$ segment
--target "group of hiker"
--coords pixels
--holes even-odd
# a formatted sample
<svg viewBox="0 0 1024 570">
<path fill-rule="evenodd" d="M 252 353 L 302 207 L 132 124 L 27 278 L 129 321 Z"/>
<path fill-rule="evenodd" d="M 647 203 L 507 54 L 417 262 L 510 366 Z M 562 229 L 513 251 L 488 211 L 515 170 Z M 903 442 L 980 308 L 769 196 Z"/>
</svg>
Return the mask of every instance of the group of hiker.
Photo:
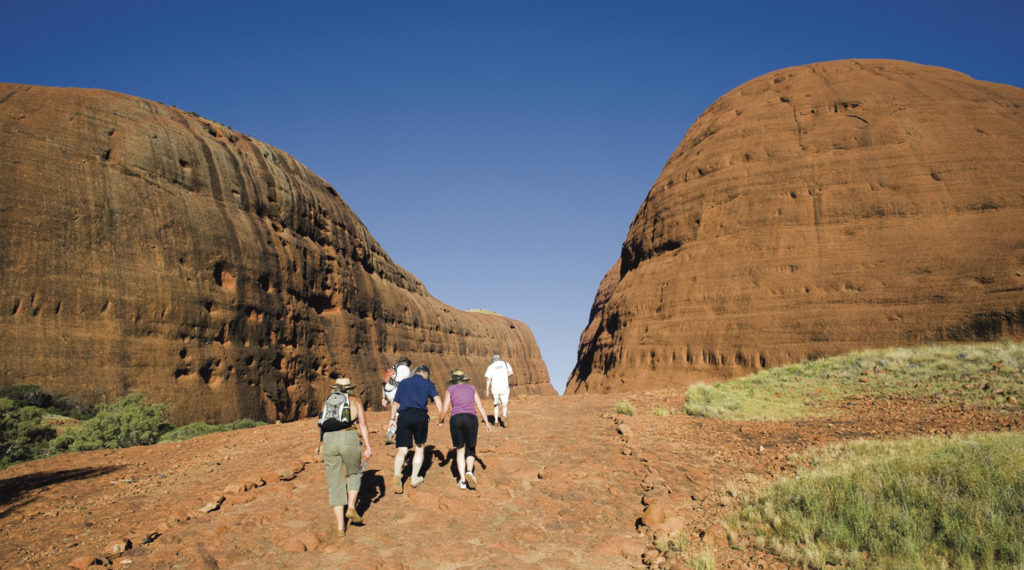
<svg viewBox="0 0 1024 570">
<path fill-rule="evenodd" d="M 444 402 L 430 378 L 430 370 L 424 364 L 411 369 L 412 363 L 407 357 L 401 357 L 387 372 L 383 380 L 381 405 L 391 411 L 385 442 L 396 445 L 392 491 L 398 495 L 404 492 L 402 473 L 409 450 L 413 451 L 410 482 L 412 487 L 417 487 L 425 481 L 421 473 L 429 424 L 428 406 L 432 401 L 438 412 L 437 426 L 443 425 L 446 416 L 451 415 L 449 425 L 458 474 L 459 489 L 476 490 L 477 482 L 474 470 L 479 422 L 477 411 L 487 431 L 491 432 L 491 424 L 479 395 L 466 373 L 459 369 L 451 370 Z M 346 523 L 359 523 L 363 520 L 355 505 L 363 471 L 372 453 L 362 401 L 349 393 L 354 387 L 350 379 L 336 373 L 331 376 L 335 381 L 318 420 L 321 440 L 316 453 L 322 457 L 326 472 L 330 505 L 336 518 L 339 535 L 345 535 Z M 512 366 L 495 354 L 485 372 L 486 384 L 485 393 L 491 396 L 494 406 L 493 423 L 508 427 L 509 376 L 513 375 Z"/>
</svg>

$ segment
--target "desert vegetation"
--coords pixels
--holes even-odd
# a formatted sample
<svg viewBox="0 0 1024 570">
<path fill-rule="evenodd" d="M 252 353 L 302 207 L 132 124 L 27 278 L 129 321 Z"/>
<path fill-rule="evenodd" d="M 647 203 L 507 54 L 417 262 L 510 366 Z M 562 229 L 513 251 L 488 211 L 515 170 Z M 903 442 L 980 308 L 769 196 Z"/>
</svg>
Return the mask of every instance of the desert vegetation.
<svg viewBox="0 0 1024 570">
<path fill-rule="evenodd" d="M 862 441 L 819 449 L 807 455 L 810 468 L 763 491 L 743 508 L 738 521 L 755 535 L 758 546 L 817 569 L 832 565 L 899 568 L 1019 568 L 1024 561 L 1024 478 L 1020 477 L 1024 458 L 1024 436 L 1018 433 L 993 433 L 946 438 L 932 436 L 899 441 Z"/>
<path fill-rule="evenodd" d="M 1024 464 L 1024 434 L 1009 432 L 920 437 L 889 441 L 861 440 L 814 449 L 797 458 L 798 472 L 749 496 L 727 526 L 746 528 L 758 546 L 802 565 L 821 569 L 828 566 L 922 568 L 1020 567 L 1024 560 L 1024 490 L 1020 466 Z M 687 392 L 686 413 L 697 416 L 735 420 L 786 420 L 815 416 L 828 416 L 836 403 L 848 398 L 911 399 L 918 405 L 937 409 L 966 406 L 996 410 L 1018 410 L 1024 393 L 1024 345 L 1009 342 L 868 350 L 781 367 L 712 386 L 696 385 Z"/>
<path fill-rule="evenodd" d="M 177 428 L 167 423 L 164 404 L 147 404 L 141 394 L 132 393 L 117 399 L 111 404 L 101 404 L 94 408 L 75 404 L 63 396 L 49 394 L 34 385 L 10 386 L 0 391 L 0 469 L 21 461 L 45 457 L 68 451 L 83 451 L 155 444 L 166 441 L 177 441 L 210 433 L 254 427 L 263 423 L 245 419 L 226 424 L 214 425 L 195 423 Z"/>
<path fill-rule="evenodd" d="M 636 415 L 636 409 L 630 402 L 626 401 L 621 401 L 616 403 L 615 408 L 615 413 L 630 416 Z"/>
<path fill-rule="evenodd" d="M 692 387 L 687 391 L 686 413 L 696 416 L 738 420 L 790 420 L 805 417 L 830 415 L 830 404 L 841 400 L 869 395 L 873 397 L 910 398 L 923 404 L 947 405 L 953 403 L 974 406 L 1000 408 L 1020 408 L 1024 399 L 1024 384 L 1021 379 L 1024 365 L 1024 344 L 1007 342 L 863 350 L 762 371 L 739 379 L 710 386 L 701 384 Z"/>
</svg>

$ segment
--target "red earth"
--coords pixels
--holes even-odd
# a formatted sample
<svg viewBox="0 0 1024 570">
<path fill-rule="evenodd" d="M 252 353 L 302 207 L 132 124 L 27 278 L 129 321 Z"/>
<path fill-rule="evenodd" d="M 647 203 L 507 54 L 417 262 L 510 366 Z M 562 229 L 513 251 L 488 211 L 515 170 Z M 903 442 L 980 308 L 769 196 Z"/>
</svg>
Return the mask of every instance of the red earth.
<svg viewBox="0 0 1024 570">
<path fill-rule="evenodd" d="M 785 422 L 711 420 L 685 416 L 679 391 L 608 395 L 526 396 L 512 399 L 509 426 L 480 434 L 477 491 L 461 491 L 456 484 L 447 425 L 431 427 L 425 484 L 397 496 L 390 487 L 394 447 L 384 445 L 384 412 L 368 413 L 374 454 L 365 470 L 359 503 L 365 523 L 349 527 L 346 537 L 336 537 L 322 465 L 313 458 L 318 434 L 314 419 L 273 425 L 146 447 L 66 454 L 13 466 L 0 472 L 0 567 L 48 568 L 97 564 L 118 568 L 312 568 L 345 566 L 361 568 L 447 568 L 470 567 L 570 568 L 689 567 L 687 561 L 709 552 L 718 568 L 784 568 L 798 566 L 756 548 L 749 538 L 720 524 L 756 487 L 794 473 L 793 456 L 814 446 L 857 438 L 894 438 L 908 435 L 1022 429 L 1024 413 L 869 397 L 844 402 L 836 417 Z M 687 550 L 661 554 L 653 546 L 657 534 L 684 536 Z M 615 414 L 615 403 L 628 400 L 638 412 L 633 416 Z M 656 415 L 656 408 L 673 411 L 672 415 Z"/>
</svg>

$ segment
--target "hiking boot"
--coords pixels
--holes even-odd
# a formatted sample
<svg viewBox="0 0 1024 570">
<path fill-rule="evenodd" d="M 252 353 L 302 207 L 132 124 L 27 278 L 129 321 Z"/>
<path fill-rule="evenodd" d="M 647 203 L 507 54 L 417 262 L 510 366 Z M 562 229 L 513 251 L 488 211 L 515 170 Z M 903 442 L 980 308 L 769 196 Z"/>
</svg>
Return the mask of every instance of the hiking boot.
<svg viewBox="0 0 1024 570">
<path fill-rule="evenodd" d="M 506 417 L 502 419 L 502 421 L 503 427 L 508 428 L 509 426 L 509 421 L 507 417 Z"/>
<path fill-rule="evenodd" d="M 424 482 L 424 478 L 422 477 L 413 477 L 411 481 L 411 485 L 414 489 L 420 485 Z"/>
<path fill-rule="evenodd" d="M 352 523 L 362 523 L 362 518 L 354 508 L 349 507 L 345 514 L 346 518 Z"/>
<path fill-rule="evenodd" d="M 463 490 L 465 490 L 469 489 L 469 488 L 466 481 L 461 481 L 461 479 L 458 483 L 459 488 Z"/>
<path fill-rule="evenodd" d="M 476 490 L 477 483 L 474 474 L 471 472 L 466 472 L 466 480 L 465 482 L 469 490 Z"/>
<path fill-rule="evenodd" d="M 342 529 L 338 529 L 336 535 L 340 537 L 344 537 L 346 535 L 346 531 L 343 527 Z"/>
<path fill-rule="evenodd" d="M 396 494 L 403 494 L 403 485 L 402 480 L 400 476 L 393 476 L 392 484 L 393 486 L 393 492 Z"/>
</svg>

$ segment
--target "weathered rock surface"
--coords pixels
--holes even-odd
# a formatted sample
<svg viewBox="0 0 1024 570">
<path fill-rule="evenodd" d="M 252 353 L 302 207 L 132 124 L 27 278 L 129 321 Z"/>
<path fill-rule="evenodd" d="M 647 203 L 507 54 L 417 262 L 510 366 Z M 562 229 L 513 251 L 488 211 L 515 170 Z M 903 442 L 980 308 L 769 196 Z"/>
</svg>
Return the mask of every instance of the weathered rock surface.
<svg viewBox="0 0 1024 570">
<path fill-rule="evenodd" d="M 694 123 L 658 178 L 631 225 L 620 259 L 603 280 L 580 344 L 579 360 L 567 390 L 607 391 L 718 380 L 785 363 L 867 347 L 1024 337 L 1024 98 L 1023 89 L 975 80 L 955 71 L 890 60 L 845 60 L 784 69 L 747 82 L 719 99 Z"/>
<path fill-rule="evenodd" d="M 140 391 L 152 401 L 170 402 L 173 421 L 226 421 L 241 417 L 289 420 L 314 414 L 329 386 L 325 373 L 335 366 L 351 376 L 369 402 L 379 402 L 379 377 L 400 353 L 432 367 L 438 377 L 455 366 L 472 372 L 476 382 L 496 351 L 512 362 L 521 393 L 555 393 L 531 331 L 522 323 L 497 315 L 459 311 L 431 297 L 421 282 L 393 262 L 331 186 L 287 154 L 212 121 L 158 103 L 104 91 L 0 84 L 0 384 L 30 383 L 88 402 L 109 401 L 129 391 Z"/>
</svg>

